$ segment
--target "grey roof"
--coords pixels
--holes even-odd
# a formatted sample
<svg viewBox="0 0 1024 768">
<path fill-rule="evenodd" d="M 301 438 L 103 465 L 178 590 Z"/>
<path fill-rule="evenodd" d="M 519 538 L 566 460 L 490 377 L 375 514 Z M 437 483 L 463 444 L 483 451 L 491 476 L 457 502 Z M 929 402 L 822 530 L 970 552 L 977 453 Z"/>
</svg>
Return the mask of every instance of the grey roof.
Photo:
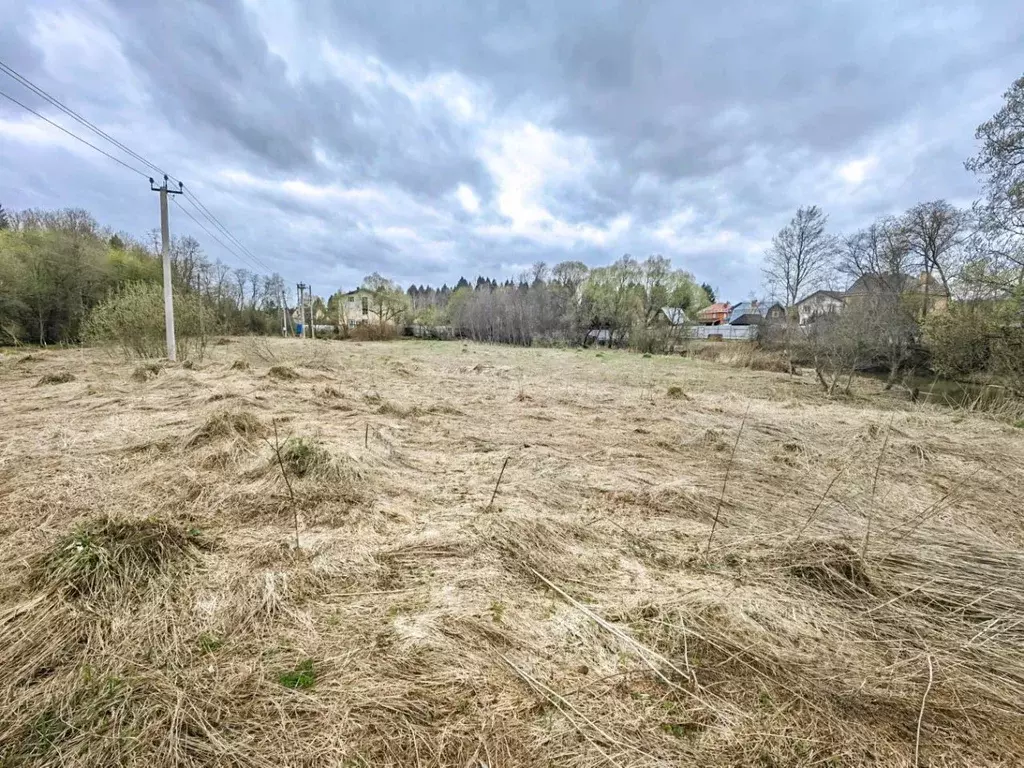
<svg viewBox="0 0 1024 768">
<path fill-rule="evenodd" d="M 684 325 L 687 321 L 687 317 L 683 309 L 675 307 L 663 307 L 661 311 L 673 326 Z"/>
<path fill-rule="evenodd" d="M 854 294 L 884 294 L 923 293 L 925 285 L 925 277 L 923 273 L 920 278 L 905 274 L 897 274 L 865 275 L 857 279 L 847 292 L 847 295 Z M 929 294 L 945 296 L 946 292 L 941 283 L 933 275 L 927 278 Z"/>
<path fill-rule="evenodd" d="M 741 302 L 733 306 L 730 314 L 729 323 L 733 324 L 745 316 L 750 315 L 758 315 L 762 317 L 766 316 L 771 305 L 757 303 L 748 301 L 746 302 Z"/>
<path fill-rule="evenodd" d="M 859 277 L 849 289 L 847 293 L 854 293 L 858 294 L 865 293 L 902 293 L 914 289 L 918 286 L 918 282 L 914 277 L 904 274 L 882 274 L 878 275 L 870 274 Z"/>
<path fill-rule="evenodd" d="M 824 295 L 839 301 L 844 301 L 847 295 L 846 293 L 840 291 L 824 290 L 818 290 L 806 296 L 795 304 L 799 305 L 819 295 Z"/>
</svg>

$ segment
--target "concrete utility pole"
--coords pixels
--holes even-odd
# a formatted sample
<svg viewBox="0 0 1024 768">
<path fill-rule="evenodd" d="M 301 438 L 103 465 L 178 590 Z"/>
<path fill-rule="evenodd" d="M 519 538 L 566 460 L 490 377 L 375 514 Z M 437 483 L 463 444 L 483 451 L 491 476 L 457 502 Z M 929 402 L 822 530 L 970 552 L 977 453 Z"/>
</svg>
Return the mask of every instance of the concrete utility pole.
<svg viewBox="0 0 1024 768">
<path fill-rule="evenodd" d="M 160 207 L 163 273 L 163 291 L 164 299 L 167 358 L 172 362 L 176 361 L 176 343 L 174 322 L 172 280 L 170 258 L 170 245 L 168 207 L 168 194 L 181 194 L 183 190 L 180 180 L 178 190 L 168 189 L 168 178 L 165 173 L 162 186 L 156 187 L 153 177 L 149 179 L 152 191 L 160 192 Z"/>
<path fill-rule="evenodd" d="M 297 286 L 298 302 L 297 306 L 300 311 L 300 323 L 302 328 L 301 337 L 305 339 L 306 331 L 305 313 L 304 292 L 307 286 L 300 282 Z"/>
<path fill-rule="evenodd" d="M 311 338 L 315 339 L 315 308 L 313 295 L 311 286 L 307 286 L 307 296 L 309 301 L 310 311 L 310 328 Z"/>
<path fill-rule="evenodd" d="M 282 311 L 282 335 L 287 337 L 288 329 L 288 324 L 286 303 L 285 294 L 283 290 L 281 295 Z"/>
</svg>

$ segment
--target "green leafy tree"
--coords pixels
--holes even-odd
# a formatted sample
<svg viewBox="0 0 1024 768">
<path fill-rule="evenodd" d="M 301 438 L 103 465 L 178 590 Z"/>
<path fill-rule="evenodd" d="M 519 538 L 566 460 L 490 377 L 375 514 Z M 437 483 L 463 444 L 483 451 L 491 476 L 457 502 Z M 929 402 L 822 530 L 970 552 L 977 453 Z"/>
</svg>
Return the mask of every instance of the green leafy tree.
<svg viewBox="0 0 1024 768">
<path fill-rule="evenodd" d="M 973 269 L 971 276 L 981 285 L 1005 295 L 1018 293 L 1024 283 L 1024 77 L 1020 77 L 1005 93 L 1003 106 L 993 117 L 978 127 L 975 136 L 981 145 L 978 153 L 966 162 L 966 167 L 977 175 L 983 184 L 984 199 L 974 206 L 979 228 L 971 265 Z"/>
<path fill-rule="evenodd" d="M 398 324 L 400 320 L 409 307 L 409 299 L 406 293 L 394 282 L 375 272 L 364 278 L 362 289 L 371 294 L 370 304 L 381 326 L 388 324 Z"/>
</svg>

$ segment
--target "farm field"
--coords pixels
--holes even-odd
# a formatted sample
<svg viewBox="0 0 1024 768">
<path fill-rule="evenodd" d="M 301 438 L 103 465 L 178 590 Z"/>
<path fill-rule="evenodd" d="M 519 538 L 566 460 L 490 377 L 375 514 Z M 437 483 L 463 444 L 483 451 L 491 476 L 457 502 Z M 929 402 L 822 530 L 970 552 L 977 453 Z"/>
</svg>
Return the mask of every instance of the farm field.
<svg viewBox="0 0 1024 768">
<path fill-rule="evenodd" d="M 889 398 L 865 381 L 854 398 L 826 400 L 809 372 L 797 377 L 677 357 L 646 357 L 618 351 L 530 349 L 446 342 L 363 343 L 236 338 L 214 346 L 193 366 L 128 363 L 98 349 L 4 353 L 0 364 L 0 766 L 624 766 L 1017 766 L 1024 746 L 1024 431 L 998 419 Z"/>
</svg>

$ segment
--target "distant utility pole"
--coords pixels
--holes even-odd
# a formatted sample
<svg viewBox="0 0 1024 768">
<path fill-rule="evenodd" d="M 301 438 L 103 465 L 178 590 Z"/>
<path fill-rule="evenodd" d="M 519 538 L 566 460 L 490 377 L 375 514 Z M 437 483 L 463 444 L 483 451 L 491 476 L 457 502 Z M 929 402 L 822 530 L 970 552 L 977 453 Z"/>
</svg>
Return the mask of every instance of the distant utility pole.
<svg viewBox="0 0 1024 768">
<path fill-rule="evenodd" d="M 163 286 L 167 356 L 170 361 L 176 361 L 176 344 L 173 305 L 172 280 L 170 258 L 170 245 L 168 209 L 168 194 L 181 194 L 183 190 L 180 180 L 178 190 L 168 189 L 168 177 L 165 173 L 162 186 L 156 188 L 154 178 L 150 178 L 151 191 L 156 191 L 160 193 L 160 206 L 163 272 Z"/>
<path fill-rule="evenodd" d="M 306 334 L 305 309 L 304 296 L 304 292 L 307 286 L 303 283 L 298 283 L 297 288 L 298 302 L 297 306 L 300 311 L 300 322 L 302 330 L 301 335 L 304 338 Z"/>
<path fill-rule="evenodd" d="M 315 339 L 315 306 L 311 286 L 307 286 L 307 296 L 309 301 L 310 311 L 310 328 L 311 338 Z"/>
<path fill-rule="evenodd" d="M 280 297 L 282 304 L 282 335 L 287 337 L 288 329 L 288 325 L 286 301 L 285 294 L 283 289 Z"/>
</svg>

